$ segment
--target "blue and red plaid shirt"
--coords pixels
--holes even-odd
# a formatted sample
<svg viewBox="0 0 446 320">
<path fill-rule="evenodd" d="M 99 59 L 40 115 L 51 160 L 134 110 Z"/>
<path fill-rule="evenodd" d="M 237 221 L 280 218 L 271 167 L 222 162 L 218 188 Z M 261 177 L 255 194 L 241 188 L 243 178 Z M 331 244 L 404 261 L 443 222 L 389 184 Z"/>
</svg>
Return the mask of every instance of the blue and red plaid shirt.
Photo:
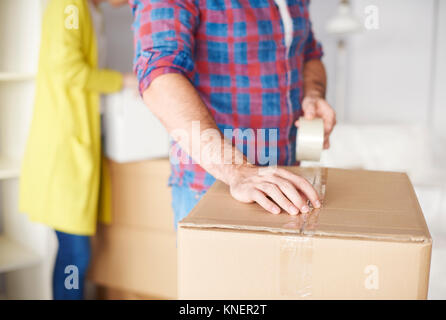
<svg viewBox="0 0 446 320">
<path fill-rule="evenodd" d="M 311 59 L 321 59 L 323 49 L 314 38 L 309 17 L 309 0 L 286 0 L 293 27 L 292 44 L 287 48 L 285 43 L 284 26 L 279 9 L 273 0 L 130 0 L 134 18 L 135 53 L 134 68 L 139 80 L 141 94 L 157 76 L 168 73 L 181 73 L 190 79 L 213 116 L 220 130 L 229 129 L 264 129 L 265 142 L 260 152 L 269 153 L 268 129 L 276 129 L 277 140 L 273 143 L 277 153 L 276 164 L 291 165 L 295 163 L 295 145 L 297 129 L 294 125 L 301 113 L 301 101 L 303 97 L 303 67 L 305 62 Z M 181 185 L 200 191 L 208 189 L 215 179 L 197 164 L 173 161 L 170 184 Z M 247 141 L 242 143 L 241 149 L 246 153 Z"/>
</svg>

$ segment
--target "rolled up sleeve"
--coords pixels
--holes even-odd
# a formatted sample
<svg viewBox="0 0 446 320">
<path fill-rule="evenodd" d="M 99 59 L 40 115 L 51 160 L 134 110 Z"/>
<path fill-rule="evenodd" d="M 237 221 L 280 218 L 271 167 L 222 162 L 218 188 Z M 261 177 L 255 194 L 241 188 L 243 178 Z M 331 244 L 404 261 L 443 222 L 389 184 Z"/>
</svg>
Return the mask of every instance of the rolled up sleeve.
<svg viewBox="0 0 446 320">
<path fill-rule="evenodd" d="M 134 19 L 133 27 L 134 35 L 135 52 L 134 63 L 134 71 L 139 81 L 139 88 L 141 95 L 146 90 L 154 79 L 162 74 L 173 73 L 180 73 L 192 80 L 194 73 L 194 48 L 195 44 L 194 37 L 195 30 L 199 23 L 199 12 L 198 5 L 196 0 L 165 0 L 161 1 L 157 0 L 131 0 L 130 4 L 132 8 Z"/>
<path fill-rule="evenodd" d="M 323 55 L 323 49 L 321 43 L 317 41 L 314 35 L 311 22 L 310 23 L 310 28 L 307 39 L 306 40 L 304 48 L 304 62 L 315 59 L 321 59 Z"/>
</svg>

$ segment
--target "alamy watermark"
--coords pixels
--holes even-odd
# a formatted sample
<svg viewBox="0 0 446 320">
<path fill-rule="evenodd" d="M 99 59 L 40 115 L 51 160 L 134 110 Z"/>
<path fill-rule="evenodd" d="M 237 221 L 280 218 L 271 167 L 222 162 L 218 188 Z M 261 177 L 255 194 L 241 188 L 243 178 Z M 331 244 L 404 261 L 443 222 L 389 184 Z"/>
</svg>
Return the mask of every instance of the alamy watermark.
<svg viewBox="0 0 446 320">
<path fill-rule="evenodd" d="M 68 5 L 67 7 L 66 5 L 64 12 L 66 15 L 64 23 L 66 29 L 70 30 L 75 29 L 75 30 L 79 29 L 79 10 L 77 6 L 75 5 Z"/>
<path fill-rule="evenodd" d="M 64 274 L 68 274 L 65 278 L 64 285 L 67 290 L 79 289 L 79 271 L 77 266 L 73 265 L 67 265 L 64 270 Z"/>
<path fill-rule="evenodd" d="M 364 269 L 364 273 L 366 276 L 364 281 L 364 285 L 365 289 L 370 290 L 378 290 L 379 288 L 379 270 L 378 266 L 374 265 L 367 265 Z"/>
<path fill-rule="evenodd" d="M 378 6 L 374 5 L 369 5 L 364 8 L 365 19 L 364 22 L 364 26 L 366 30 L 378 30 L 380 26 L 380 19 L 379 10 Z"/>
<path fill-rule="evenodd" d="M 227 128 L 223 130 L 223 135 L 218 129 L 210 128 L 203 130 L 200 127 L 200 121 L 193 121 L 191 130 L 179 129 L 172 130 L 171 137 L 181 145 L 174 144 L 170 151 L 170 156 L 172 163 L 177 164 L 244 164 L 244 158 L 242 152 L 244 153 L 248 162 L 254 164 L 274 166 L 277 165 L 278 157 L 278 128 L 260 129 L 255 130 L 250 128 L 242 129 L 237 128 L 233 129 Z M 187 152 L 179 146 L 186 146 L 190 152 Z M 240 152 L 234 152 L 234 147 L 238 149 Z"/>
</svg>

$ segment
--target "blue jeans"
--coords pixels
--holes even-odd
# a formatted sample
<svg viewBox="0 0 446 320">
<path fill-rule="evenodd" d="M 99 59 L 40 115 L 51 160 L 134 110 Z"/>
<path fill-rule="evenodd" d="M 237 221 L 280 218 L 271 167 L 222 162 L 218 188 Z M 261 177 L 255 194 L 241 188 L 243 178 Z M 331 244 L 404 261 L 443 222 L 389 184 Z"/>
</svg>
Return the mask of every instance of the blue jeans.
<svg viewBox="0 0 446 320">
<path fill-rule="evenodd" d="M 90 261 L 91 248 L 90 247 L 90 238 L 87 236 L 75 235 L 56 231 L 59 245 L 53 273 L 53 298 L 56 300 L 82 300 L 84 297 L 84 287 L 86 274 Z"/>
<path fill-rule="evenodd" d="M 188 215 L 204 194 L 206 191 L 196 191 L 187 187 L 174 185 L 172 187 L 172 205 L 174 213 L 174 220 L 175 230 L 177 230 L 178 222 L 182 219 Z"/>
</svg>

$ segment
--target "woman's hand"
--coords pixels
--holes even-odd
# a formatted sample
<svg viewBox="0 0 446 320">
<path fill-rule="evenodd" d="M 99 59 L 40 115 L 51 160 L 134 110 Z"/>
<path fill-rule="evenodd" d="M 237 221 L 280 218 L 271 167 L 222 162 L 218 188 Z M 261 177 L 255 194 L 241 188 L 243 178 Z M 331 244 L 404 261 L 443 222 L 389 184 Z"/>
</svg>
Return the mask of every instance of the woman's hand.
<svg viewBox="0 0 446 320">
<path fill-rule="evenodd" d="M 135 90 L 137 93 L 138 89 L 138 81 L 136 77 L 133 73 L 124 73 L 123 76 L 123 87 Z"/>
</svg>

